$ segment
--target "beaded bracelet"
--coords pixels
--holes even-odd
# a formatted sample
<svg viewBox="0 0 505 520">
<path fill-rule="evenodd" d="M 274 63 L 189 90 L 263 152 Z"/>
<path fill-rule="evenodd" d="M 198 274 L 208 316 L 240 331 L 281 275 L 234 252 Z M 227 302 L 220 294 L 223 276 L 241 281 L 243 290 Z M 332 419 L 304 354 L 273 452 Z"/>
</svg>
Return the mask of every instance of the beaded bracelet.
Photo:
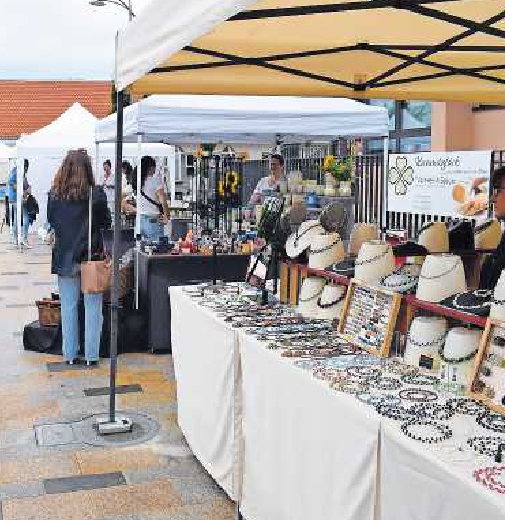
<svg viewBox="0 0 505 520">
<path fill-rule="evenodd" d="M 452 431 L 450 427 L 432 420 L 415 419 L 402 424 L 401 429 L 402 433 L 414 440 L 429 444 L 436 443 L 449 439 L 452 435 Z M 412 427 L 422 426 L 434 429 L 436 433 L 435 435 L 417 435 L 411 432 Z"/>
<path fill-rule="evenodd" d="M 467 444 L 475 450 L 475 452 L 481 455 L 485 455 L 493 458 L 496 454 L 500 445 L 505 443 L 505 438 L 497 436 L 476 436 L 468 439 Z"/>
<path fill-rule="evenodd" d="M 436 392 L 425 389 L 409 388 L 401 390 L 399 394 L 400 398 L 405 400 L 422 403 L 423 402 L 430 402 L 438 400 L 438 395 Z"/>
<path fill-rule="evenodd" d="M 505 416 L 487 411 L 477 417 L 476 422 L 481 426 L 486 429 L 500 433 L 505 433 Z"/>
<path fill-rule="evenodd" d="M 417 386 L 431 386 L 439 383 L 441 381 L 436 376 L 427 374 L 415 373 L 417 374 L 407 374 L 402 376 L 402 382 L 406 384 Z"/>
<path fill-rule="evenodd" d="M 341 392 L 352 394 L 360 393 L 369 391 L 369 387 L 364 381 L 358 381 L 344 380 L 336 383 L 332 383 L 331 386 L 332 388 Z"/>
<path fill-rule="evenodd" d="M 381 415 L 388 418 L 399 421 L 407 421 L 411 420 L 416 417 L 411 408 L 402 405 L 396 404 L 382 403 L 376 406 L 376 411 Z"/>
<path fill-rule="evenodd" d="M 505 467 L 493 467 L 481 468 L 474 471 L 474 477 L 476 481 L 484 485 L 489 489 L 497 492 L 501 494 L 505 494 L 505 482 L 496 479 L 499 477 L 503 477 L 505 474 Z"/>
<path fill-rule="evenodd" d="M 452 418 L 454 414 L 454 409 L 447 405 L 438 404 L 433 402 L 429 402 L 427 403 L 422 403 L 416 406 L 419 416 L 422 416 L 428 419 L 443 421 L 448 420 Z"/>
<path fill-rule="evenodd" d="M 373 366 L 352 366 L 347 369 L 348 375 L 353 376 L 366 380 L 375 380 L 381 377 L 381 370 Z"/>
<path fill-rule="evenodd" d="M 373 382 L 372 385 L 376 389 L 384 391 L 392 391 L 397 390 L 401 388 L 402 384 L 400 380 L 396 378 L 387 376 L 381 376 L 378 380 Z"/>
<path fill-rule="evenodd" d="M 479 415 L 486 411 L 485 407 L 480 403 L 472 398 L 460 397 L 455 397 L 447 400 L 445 405 L 452 407 L 455 413 L 457 414 L 474 416 Z"/>
</svg>

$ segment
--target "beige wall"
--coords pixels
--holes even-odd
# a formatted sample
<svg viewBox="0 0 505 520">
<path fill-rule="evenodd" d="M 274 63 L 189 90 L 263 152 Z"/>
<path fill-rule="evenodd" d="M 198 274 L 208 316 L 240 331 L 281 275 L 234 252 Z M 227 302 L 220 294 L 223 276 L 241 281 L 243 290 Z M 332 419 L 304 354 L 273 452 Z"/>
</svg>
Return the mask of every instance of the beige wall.
<svg viewBox="0 0 505 520">
<path fill-rule="evenodd" d="M 505 150 L 505 110 L 497 110 L 472 112 L 472 105 L 464 103 L 437 103 L 432 103 L 432 128 L 431 145 L 433 151 L 494 150 Z"/>
</svg>

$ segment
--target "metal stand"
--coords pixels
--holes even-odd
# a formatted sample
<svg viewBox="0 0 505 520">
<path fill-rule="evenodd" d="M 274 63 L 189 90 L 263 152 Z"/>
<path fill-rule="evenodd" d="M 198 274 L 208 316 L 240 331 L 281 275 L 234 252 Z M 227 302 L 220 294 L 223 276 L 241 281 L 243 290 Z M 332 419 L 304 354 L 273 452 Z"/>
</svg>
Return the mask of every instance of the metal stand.
<svg viewBox="0 0 505 520">
<path fill-rule="evenodd" d="M 108 419 L 97 419 L 97 426 L 99 434 L 103 435 L 130 432 L 133 426 L 132 421 L 126 417 L 116 417 L 116 382 L 117 360 L 118 326 L 119 294 L 119 263 L 121 248 L 121 208 L 122 186 L 122 174 L 123 120 L 124 92 L 120 90 L 117 94 L 117 127 L 116 150 L 115 191 L 114 229 L 113 252 L 113 266 L 111 296 L 111 330 L 110 353 L 110 386 L 109 415 Z"/>
<path fill-rule="evenodd" d="M 235 520 L 243 520 L 243 516 L 241 514 L 239 507 L 239 503 L 236 503 L 235 506 Z"/>
</svg>

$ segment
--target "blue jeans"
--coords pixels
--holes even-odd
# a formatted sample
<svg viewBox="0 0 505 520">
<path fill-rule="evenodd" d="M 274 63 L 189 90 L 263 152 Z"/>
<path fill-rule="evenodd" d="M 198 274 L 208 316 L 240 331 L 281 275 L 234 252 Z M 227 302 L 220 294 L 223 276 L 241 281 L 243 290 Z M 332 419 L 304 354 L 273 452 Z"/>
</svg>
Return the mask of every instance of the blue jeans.
<svg viewBox="0 0 505 520">
<path fill-rule="evenodd" d="M 152 241 L 158 241 L 163 235 L 163 226 L 157 217 L 152 217 L 144 215 L 140 215 L 140 231 L 142 239 Z"/>
<path fill-rule="evenodd" d="M 23 241 L 27 241 L 29 226 L 29 218 L 28 213 L 25 206 L 23 204 L 22 211 L 22 236 L 21 238 Z M 12 226 L 12 232 L 17 241 L 18 228 L 17 230 L 17 206 L 16 202 L 11 204 Z"/>
<path fill-rule="evenodd" d="M 62 327 L 63 345 L 63 353 L 65 360 L 73 360 L 77 358 L 79 350 L 79 339 L 78 306 L 81 293 L 81 279 L 79 275 L 73 277 L 65 276 L 58 276 L 58 283 L 61 302 Z M 84 294 L 85 318 L 85 359 L 88 361 L 96 361 L 99 357 L 99 350 L 103 321 L 102 308 L 103 298 L 103 294 Z"/>
</svg>

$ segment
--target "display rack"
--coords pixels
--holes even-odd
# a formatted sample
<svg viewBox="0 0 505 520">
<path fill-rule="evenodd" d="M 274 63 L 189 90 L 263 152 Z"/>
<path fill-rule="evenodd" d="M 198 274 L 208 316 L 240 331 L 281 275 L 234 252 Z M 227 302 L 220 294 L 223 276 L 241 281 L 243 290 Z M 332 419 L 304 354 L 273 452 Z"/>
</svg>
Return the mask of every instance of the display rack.
<svg viewBox="0 0 505 520">
<path fill-rule="evenodd" d="M 497 348 L 493 345 L 494 339 L 494 327 L 502 329 L 502 336 L 505 340 L 505 322 L 489 318 L 486 323 L 479 347 L 472 376 L 469 390 L 469 394 L 474 398 L 482 402 L 489 408 L 498 413 L 505 415 L 505 405 L 497 403 L 495 399 L 486 393 L 486 390 L 479 381 L 484 377 L 483 368 L 491 348 Z M 502 360 L 501 366 L 493 366 L 490 370 L 489 376 L 497 381 L 499 387 L 503 393 L 505 378 L 505 367 Z"/>
<path fill-rule="evenodd" d="M 401 295 L 380 287 L 367 286 L 355 280 L 351 280 L 344 304 L 338 330 L 342 334 L 352 343 L 370 353 L 384 357 L 388 357 L 394 331 L 402 299 Z"/>
</svg>

